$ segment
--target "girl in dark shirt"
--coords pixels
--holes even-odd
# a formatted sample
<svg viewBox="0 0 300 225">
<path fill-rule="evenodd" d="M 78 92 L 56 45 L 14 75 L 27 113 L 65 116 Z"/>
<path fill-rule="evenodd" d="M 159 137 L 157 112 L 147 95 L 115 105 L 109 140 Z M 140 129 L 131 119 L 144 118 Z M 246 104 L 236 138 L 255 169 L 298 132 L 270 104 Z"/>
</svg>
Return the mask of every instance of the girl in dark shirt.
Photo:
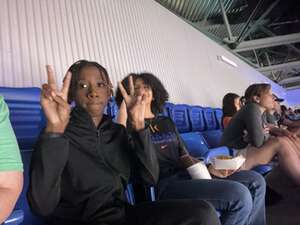
<svg viewBox="0 0 300 225">
<path fill-rule="evenodd" d="M 222 225 L 244 225 L 248 224 L 257 225 L 265 225 L 265 207 L 264 203 L 265 189 L 265 183 L 262 176 L 252 171 L 237 172 L 225 179 L 202 179 L 192 180 L 188 173 L 181 159 L 189 155 L 187 150 L 174 124 L 170 118 L 158 115 L 162 112 L 164 103 L 168 100 L 168 94 L 160 80 L 153 75 L 148 73 L 132 74 L 126 77 L 122 82 L 129 92 L 129 84 L 134 82 L 134 91 L 140 95 L 145 102 L 145 112 L 146 124 L 148 124 L 151 131 L 151 139 L 155 146 L 160 168 L 158 189 L 159 199 L 199 199 L 206 200 L 213 204 L 217 210 L 221 212 L 221 221 Z M 123 97 L 118 89 L 116 96 L 117 103 L 121 106 L 117 121 L 125 126 L 127 125 L 127 117 L 125 105 L 122 101 Z"/>
<path fill-rule="evenodd" d="M 268 84 L 262 83 L 250 85 L 245 92 L 246 104 L 241 110 L 234 115 L 229 125 L 224 131 L 221 143 L 231 148 L 237 149 L 246 159 L 243 169 L 248 170 L 258 165 L 270 163 L 274 156 L 278 155 L 279 163 L 289 176 L 300 186 L 300 159 L 299 138 L 294 134 L 284 129 L 278 128 L 274 126 L 271 127 L 266 124 L 262 114 L 267 110 L 272 110 L 274 106 L 274 97 L 272 93 L 271 86 Z"/>
</svg>

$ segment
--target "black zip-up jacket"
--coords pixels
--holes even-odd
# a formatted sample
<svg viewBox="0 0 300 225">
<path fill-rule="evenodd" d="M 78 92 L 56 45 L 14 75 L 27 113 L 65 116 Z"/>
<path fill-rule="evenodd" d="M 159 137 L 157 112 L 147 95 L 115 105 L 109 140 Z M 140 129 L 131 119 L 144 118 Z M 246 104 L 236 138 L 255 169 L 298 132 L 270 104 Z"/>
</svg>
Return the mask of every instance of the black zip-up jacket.
<svg viewBox="0 0 300 225">
<path fill-rule="evenodd" d="M 98 128 L 96 128 L 89 114 L 82 107 L 76 107 L 72 110 L 70 121 L 63 135 L 59 136 L 44 134 L 40 136 L 33 153 L 30 172 L 30 183 L 27 196 L 30 205 L 35 213 L 47 217 L 50 224 L 114 224 L 121 224 L 125 217 L 125 207 L 126 203 L 124 190 L 133 171 L 147 183 L 154 184 L 158 181 L 159 168 L 155 150 L 152 144 L 148 128 L 138 132 L 132 132 L 129 137 L 124 126 L 113 123 L 110 118 L 104 116 Z"/>
</svg>

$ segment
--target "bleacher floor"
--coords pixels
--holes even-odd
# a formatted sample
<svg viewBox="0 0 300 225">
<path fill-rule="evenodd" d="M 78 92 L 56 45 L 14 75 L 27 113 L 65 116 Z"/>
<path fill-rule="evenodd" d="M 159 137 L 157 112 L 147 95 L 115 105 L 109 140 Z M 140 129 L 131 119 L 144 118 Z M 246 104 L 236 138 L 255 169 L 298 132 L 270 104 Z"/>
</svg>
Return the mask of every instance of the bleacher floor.
<svg viewBox="0 0 300 225">
<path fill-rule="evenodd" d="M 267 217 L 267 221 L 268 221 L 267 225 L 300 225 L 300 187 L 297 187 L 284 173 L 280 168 L 274 168 L 271 173 L 266 176 L 267 183 L 272 189 L 282 196 L 282 199 L 274 205 L 268 206 L 266 211 Z"/>
</svg>

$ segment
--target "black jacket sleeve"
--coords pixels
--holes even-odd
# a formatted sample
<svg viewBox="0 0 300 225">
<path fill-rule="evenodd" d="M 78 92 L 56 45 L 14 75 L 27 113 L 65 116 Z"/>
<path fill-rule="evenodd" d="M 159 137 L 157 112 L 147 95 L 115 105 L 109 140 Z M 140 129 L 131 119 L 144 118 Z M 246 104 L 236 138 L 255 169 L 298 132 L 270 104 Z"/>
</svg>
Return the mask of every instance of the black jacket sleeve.
<svg viewBox="0 0 300 225">
<path fill-rule="evenodd" d="M 131 149 L 134 153 L 135 158 L 134 163 L 137 164 L 133 166 L 133 168 L 138 171 L 134 171 L 134 174 L 138 174 L 138 175 L 142 180 L 148 184 L 155 184 L 158 182 L 159 174 L 159 166 L 155 148 L 151 140 L 150 132 L 149 127 L 145 129 L 137 132 L 138 131 L 131 131 L 130 134 L 130 145 Z"/>
<path fill-rule="evenodd" d="M 61 178 L 63 171 L 68 159 L 69 149 L 69 143 L 67 139 L 62 136 L 51 137 L 49 134 L 44 134 L 40 136 L 40 137 L 33 152 L 30 171 L 30 181 L 29 188 L 27 194 L 28 201 L 30 205 L 32 210 L 36 213 L 42 216 L 46 216 L 52 213 L 56 207 L 60 200 L 61 188 Z"/>
<path fill-rule="evenodd" d="M 177 139 L 179 143 L 179 150 L 180 156 L 188 154 L 189 156 L 189 153 L 183 140 L 178 131 L 178 130 L 173 122 L 171 120 L 171 122 L 174 127 Z"/>
</svg>

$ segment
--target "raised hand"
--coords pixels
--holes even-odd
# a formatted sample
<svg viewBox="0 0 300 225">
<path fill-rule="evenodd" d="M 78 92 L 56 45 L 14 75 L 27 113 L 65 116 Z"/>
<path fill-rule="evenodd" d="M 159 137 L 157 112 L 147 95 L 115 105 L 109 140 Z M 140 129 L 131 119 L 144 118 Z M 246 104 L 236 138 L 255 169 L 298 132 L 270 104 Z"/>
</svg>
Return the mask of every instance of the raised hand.
<svg viewBox="0 0 300 225">
<path fill-rule="evenodd" d="M 124 101 L 125 102 L 128 114 L 128 118 L 130 122 L 133 129 L 138 130 L 144 129 L 145 125 L 144 123 L 145 115 L 145 102 L 142 98 L 142 96 L 136 96 L 135 93 L 134 88 L 133 79 L 130 75 L 129 80 L 129 93 L 130 91 L 129 95 L 120 81 L 118 84 L 119 88 L 122 94 Z"/>
<path fill-rule="evenodd" d="M 71 79 L 71 74 L 69 71 L 66 75 L 63 82 L 63 88 L 59 91 L 56 83 L 54 78 L 54 74 L 53 70 L 51 66 L 47 65 L 46 67 L 47 71 L 48 82 L 42 85 L 41 100 L 41 104 L 45 114 L 47 121 L 46 132 L 63 133 L 69 121 L 70 110 L 70 106 L 67 101 L 69 88 Z"/>
<path fill-rule="evenodd" d="M 123 100 L 119 108 L 117 119 L 117 123 L 118 123 L 124 126 L 125 128 L 127 125 L 127 116 L 128 118 L 127 111 L 125 101 Z"/>
</svg>

